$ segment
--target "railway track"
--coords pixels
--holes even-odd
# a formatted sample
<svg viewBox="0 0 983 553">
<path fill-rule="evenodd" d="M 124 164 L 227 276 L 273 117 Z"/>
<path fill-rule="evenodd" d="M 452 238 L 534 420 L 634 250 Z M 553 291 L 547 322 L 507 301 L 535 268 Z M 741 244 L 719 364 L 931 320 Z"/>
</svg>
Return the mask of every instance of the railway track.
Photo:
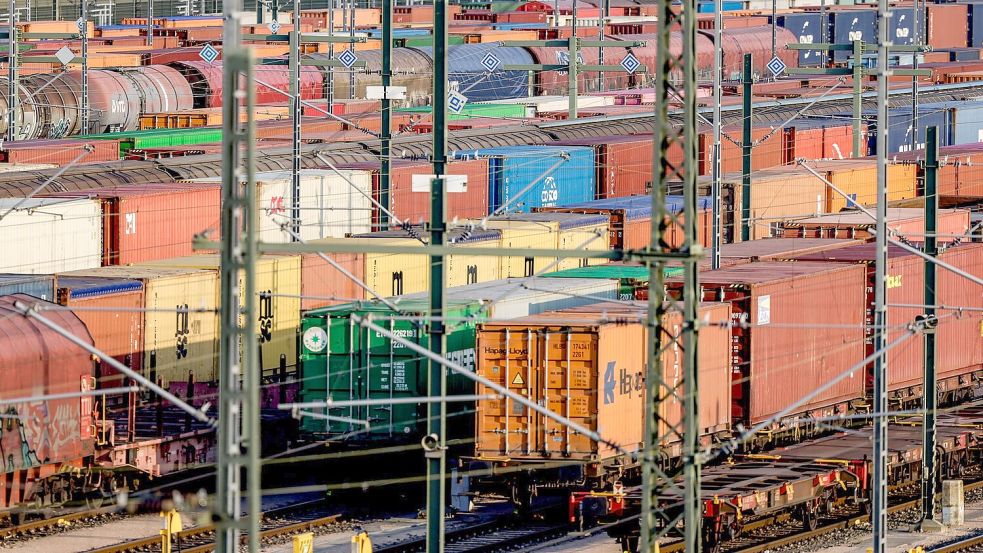
<svg viewBox="0 0 983 553">
<path fill-rule="evenodd" d="M 338 523 L 342 516 L 333 509 L 323 505 L 321 501 L 312 501 L 264 512 L 261 524 L 261 540 L 269 540 L 311 531 Z M 206 525 L 182 531 L 174 542 L 180 544 L 181 553 L 207 553 L 215 550 L 215 525 Z M 110 553 L 157 552 L 161 550 L 161 536 L 150 536 L 144 538 L 91 550 L 87 553 Z"/>
<path fill-rule="evenodd" d="M 935 553 L 958 553 L 983 552 L 983 534 L 968 537 L 959 541 L 929 548 L 924 551 Z"/>
<path fill-rule="evenodd" d="M 567 534 L 569 527 L 566 523 L 521 523 L 516 521 L 515 517 L 508 515 L 480 523 L 445 531 L 446 553 L 488 553 L 511 550 L 545 542 Z M 413 553 L 424 551 L 426 543 L 425 536 L 401 541 L 396 543 L 374 547 L 374 553 Z"/>
<path fill-rule="evenodd" d="M 48 535 L 66 527 L 70 527 L 77 523 L 90 521 L 94 519 L 112 516 L 118 512 L 117 507 L 108 507 L 98 509 L 68 512 L 40 519 L 0 527 L 0 542 L 28 536 Z"/>
</svg>

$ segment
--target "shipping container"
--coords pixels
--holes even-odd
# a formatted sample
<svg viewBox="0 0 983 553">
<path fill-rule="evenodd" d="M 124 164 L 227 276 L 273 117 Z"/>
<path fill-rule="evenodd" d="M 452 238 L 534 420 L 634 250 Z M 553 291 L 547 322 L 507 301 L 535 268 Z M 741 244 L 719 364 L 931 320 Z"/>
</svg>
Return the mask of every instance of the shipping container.
<svg viewBox="0 0 983 553">
<path fill-rule="evenodd" d="M 508 217 L 496 217 L 487 221 L 484 226 L 489 229 L 495 229 L 501 231 L 502 247 L 517 252 L 513 255 L 500 257 L 500 278 L 506 278 L 529 277 L 551 269 L 556 260 L 556 257 L 536 257 L 524 255 L 524 251 L 530 249 L 555 249 L 559 230 L 558 222 L 519 220 L 515 220 Z"/>
<path fill-rule="evenodd" d="M 552 238 L 550 248 L 571 251 L 604 251 L 609 249 L 610 217 L 605 214 L 594 214 L 551 212 L 538 212 L 510 215 L 496 218 L 517 222 L 548 225 Z M 603 260 L 572 256 L 558 259 L 551 269 L 558 270 L 601 263 Z M 547 267 L 537 267 L 537 272 L 543 270 Z M 553 232 L 554 224 L 557 231 Z"/>
<path fill-rule="evenodd" d="M 326 261 L 321 255 L 329 257 L 337 264 L 356 278 L 364 282 L 365 260 L 364 254 L 348 253 L 327 253 L 323 254 L 303 254 L 301 273 L 301 302 L 300 307 L 302 312 L 309 310 L 363 299 L 365 295 L 364 289 L 338 269 Z"/>
<path fill-rule="evenodd" d="M 849 211 L 793 221 L 780 222 L 781 231 L 780 236 L 791 238 L 820 238 L 865 239 L 874 237 L 868 230 L 876 227 L 876 222 L 869 214 L 859 211 Z M 895 235 L 914 241 L 920 241 L 924 233 L 924 210 L 915 208 L 887 208 L 887 228 Z M 954 209 L 943 209 L 938 211 L 937 229 L 941 236 L 955 236 L 965 234 L 969 228 L 969 211 Z M 940 238 L 940 242 L 947 242 L 950 238 Z"/>
<path fill-rule="evenodd" d="M 983 47 L 983 4 L 975 3 L 967 3 L 968 14 L 967 27 L 968 31 L 967 44 L 969 47 L 978 48 Z"/>
<path fill-rule="evenodd" d="M 840 10 L 829 10 L 828 15 L 829 34 L 832 38 L 832 44 L 844 44 L 859 40 L 870 43 L 876 42 L 877 36 L 876 29 L 877 17 L 876 10 L 870 9 L 842 9 Z M 835 50 L 832 56 L 833 61 L 844 64 L 852 54 L 853 51 Z"/>
<path fill-rule="evenodd" d="M 963 306 L 969 308 L 965 312 L 954 309 L 943 309 L 938 312 L 939 324 L 937 346 L 938 362 L 943 364 L 945 373 L 940 369 L 938 374 L 940 378 L 960 376 L 961 388 L 971 379 L 967 375 L 980 369 L 983 364 L 983 303 L 983 288 L 948 270 L 937 268 L 937 303 L 952 308 Z M 967 273 L 978 277 L 983 274 L 983 243 L 968 243 L 946 249 L 941 255 L 941 260 Z"/>
<path fill-rule="evenodd" d="M 102 255 L 102 218 L 100 202 L 86 199 L 66 199 L 42 198 L 14 199 L 0 199 L 0 233 L 4 238 L 4 253 L 0 262 L 0 271 L 16 273 L 43 274 L 79 269 L 99 267 Z"/>
<path fill-rule="evenodd" d="M 733 306 L 732 319 L 740 324 L 733 327 L 733 420 L 746 424 L 756 424 L 782 412 L 800 400 L 807 400 L 786 415 L 806 414 L 822 416 L 842 411 L 850 402 L 864 399 L 865 384 L 862 370 L 839 381 L 810 399 L 805 398 L 849 369 L 864 356 L 864 328 L 866 271 L 860 266 L 817 263 L 754 262 L 699 274 L 702 301 L 726 301 Z M 682 286 L 681 279 L 671 279 L 668 286 L 676 295 Z"/>
<path fill-rule="evenodd" d="M 109 282 L 128 279 L 140 281 L 143 285 L 145 299 L 143 317 L 143 351 L 142 374 L 153 381 L 159 382 L 166 387 L 171 381 L 186 382 L 191 374 L 195 382 L 212 382 L 217 380 L 218 354 L 217 298 L 219 287 L 216 272 L 173 267 L 129 266 L 108 266 L 94 269 L 59 273 L 56 277 L 98 277 Z"/>
<path fill-rule="evenodd" d="M 651 276 L 651 269 L 647 266 L 624 263 L 609 263 L 607 264 L 567 269 L 542 275 L 545 278 L 579 278 L 616 279 L 619 283 L 619 289 L 618 300 L 623 301 L 634 301 L 639 290 L 647 286 Z M 680 276 L 684 273 L 682 267 L 666 267 L 663 272 L 666 278 L 673 276 Z"/>
<path fill-rule="evenodd" d="M 786 220 L 817 215 L 825 212 L 827 201 L 826 185 L 812 174 L 800 167 L 756 171 L 751 179 L 750 194 L 750 239 L 755 240 L 775 235 L 779 223 Z M 743 190 L 741 175 L 725 175 L 722 181 L 738 190 Z"/>
<path fill-rule="evenodd" d="M 280 366 L 281 356 L 285 356 L 288 366 L 295 362 L 297 353 L 296 342 L 300 319 L 301 271 L 301 257 L 265 255 L 256 259 L 256 267 L 257 321 L 258 341 L 261 352 L 260 366 L 262 370 L 271 370 Z M 218 282 L 221 257 L 216 254 L 204 254 L 157 261 L 147 265 L 158 267 L 208 270 L 210 275 Z M 212 305 L 221 305 L 221 287 L 216 285 Z M 244 287 L 244 273 L 239 274 L 240 290 Z M 214 314 L 215 324 L 218 328 L 218 315 Z"/>
<path fill-rule="evenodd" d="M 455 159 L 487 158 L 489 162 L 489 196 L 491 212 L 529 212 L 532 208 L 555 206 L 587 201 L 593 199 L 595 187 L 594 152 L 590 147 L 511 146 L 454 152 Z"/>
<path fill-rule="evenodd" d="M 927 44 L 934 48 L 957 47 L 966 47 L 968 43 L 967 33 L 962 32 L 968 28 L 969 18 L 967 4 L 948 3 L 944 4 L 930 4 L 925 4 L 925 27 L 927 35 Z"/>
<path fill-rule="evenodd" d="M 301 239 L 339 238 L 347 235 L 368 232 L 371 226 L 372 206 L 369 198 L 372 193 L 372 179 L 369 171 L 343 170 L 302 169 L 300 181 L 299 221 L 296 221 Z M 284 243 L 293 241 L 292 235 L 281 227 L 291 221 L 294 200 L 291 171 L 257 172 L 255 176 L 258 226 L 257 239 L 264 242 Z M 221 177 L 196 180 L 196 182 L 221 183 Z"/>
<path fill-rule="evenodd" d="M 218 185 L 155 184 L 151 185 L 128 185 L 82 191 L 50 194 L 52 198 L 85 197 L 101 201 L 103 234 L 103 250 L 102 265 L 123 265 L 193 254 L 192 239 L 198 234 L 210 229 L 213 237 L 218 236 L 221 225 L 220 197 L 221 191 Z"/>
<path fill-rule="evenodd" d="M 143 366 L 145 301 L 143 283 L 138 280 L 118 278 L 75 277 L 62 275 L 58 277 L 57 292 L 57 303 L 72 308 L 88 329 L 96 348 L 129 368 L 140 371 Z M 98 362 L 95 376 L 100 387 L 118 387 L 126 384 L 126 377 L 103 362 Z"/>
<path fill-rule="evenodd" d="M 555 144 L 561 146 L 594 146 L 597 171 L 595 198 L 606 198 L 646 194 L 652 182 L 652 158 L 654 151 L 651 135 L 597 137 L 560 141 Z"/>
<path fill-rule="evenodd" d="M 0 146 L 0 160 L 6 163 L 31 164 L 52 164 L 58 166 L 68 165 L 78 159 L 80 163 L 90 163 L 120 160 L 118 141 L 113 139 L 95 140 L 67 139 L 50 139 L 48 140 L 12 141 L 4 141 Z M 86 147 L 90 147 L 90 151 L 85 152 Z"/>
<path fill-rule="evenodd" d="M 389 400 L 427 396 L 430 361 L 403 344 L 358 324 L 353 317 L 371 316 L 374 322 L 400 337 L 423 347 L 429 347 L 429 337 L 415 320 L 394 319 L 392 315 L 424 317 L 429 313 L 429 301 L 399 301 L 399 314 L 381 305 L 347 304 L 321 309 L 304 314 L 302 332 L 302 401 L 377 399 Z M 381 440 L 417 442 L 426 429 L 426 403 L 404 404 L 335 408 L 328 408 L 327 415 L 367 421 L 367 428 L 348 422 L 330 422 L 309 417 L 303 418 L 302 431 L 343 437 L 349 443 Z M 446 336 L 446 357 L 470 370 L 475 370 L 475 324 L 482 318 L 480 302 L 447 302 L 443 316 L 455 319 Z M 448 403 L 447 433 L 452 437 L 464 436 L 473 423 L 473 405 L 463 402 Z M 446 390 L 449 395 L 473 394 L 473 385 L 470 379 L 454 373 L 448 373 Z"/>
<path fill-rule="evenodd" d="M 55 302 L 54 287 L 54 277 L 50 275 L 3 274 L 0 274 L 0 296 L 16 294 L 23 294 L 47 301 Z"/>
<path fill-rule="evenodd" d="M 876 205 L 876 161 L 869 159 L 849 159 L 811 162 L 807 165 L 817 172 L 849 198 L 844 197 L 831 188 L 827 190 L 826 212 L 833 213 L 859 205 Z M 917 197 L 917 166 L 912 164 L 888 164 L 887 170 L 888 178 L 888 200 L 893 201 Z"/>
<path fill-rule="evenodd" d="M 478 374 L 602 435 L 622 449 L 636 452 L 644 443 L 645 348 L 625 348 L 623 344 L 642 343 L 646 340 L 643 308 L 627 308 L 636 314 L 640 322 L 607 323 L 600 315 L 605 309 L 623 307 L 602 304 L 518 319 L 508 323 L 484 323 L 478 326 L 477 358 Z M 598 462 L 618 456 L 618 451 L 609 444 L 600 444 L 555 423 L 506 398 L 483 402 L 479 410 L 475 436 L 476 455 L 539 461 L 555 456 Z M 729 337 L 723 327 L 710 332 L 701 354 L 701 409 L 701 436 L 729 428 Z M 725 322 L 730 316 L 729 305 L 701 305 L 701 315 L 715 322 Z M 662 416 L 670 422 L 679 421 L 680 405 L 667 404 Z M 679 374 L 672 369 L 680 360 L 667 355 L 664 359 L 668 374 Z M 677 314 L 668 316 L 664 324 L 682 326 Z M 478 384 L 478 394 L 489 391 Z M 570 320 L 560 324 L 556 319 Z"/>
</svg>

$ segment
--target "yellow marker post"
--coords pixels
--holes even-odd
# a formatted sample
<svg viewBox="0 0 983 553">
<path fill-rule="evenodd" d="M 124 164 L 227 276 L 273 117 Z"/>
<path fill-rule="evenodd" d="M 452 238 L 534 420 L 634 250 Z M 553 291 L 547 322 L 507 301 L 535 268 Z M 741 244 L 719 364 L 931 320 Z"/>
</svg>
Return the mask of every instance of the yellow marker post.
<svg viewBox="0 0 983 553">
<path fill-rule="evenodd" d="M 371 539 L 364 530 L 358 529 L 352 538 L 351 553 L 372 553 L 373 548 Z"/>
<path fill-rule="evenodd" d="M 162 553 L 172 553 L 172 540 L 174 536 L 178 534 L 183 530 L 183 526 L 181 516 L 175 509 L 167 511 L 161 511 L 160 516 L 164 519 L 163 528 L 160 532 L 162 539 Z"/>
<path fill-rule="evenodd" d="M 293 544 L 293 553 L 313 553 L 313 543 L 314 537 L 313 533 L 305 533 L 293 536 L 292 542 Z"/>
</svg>

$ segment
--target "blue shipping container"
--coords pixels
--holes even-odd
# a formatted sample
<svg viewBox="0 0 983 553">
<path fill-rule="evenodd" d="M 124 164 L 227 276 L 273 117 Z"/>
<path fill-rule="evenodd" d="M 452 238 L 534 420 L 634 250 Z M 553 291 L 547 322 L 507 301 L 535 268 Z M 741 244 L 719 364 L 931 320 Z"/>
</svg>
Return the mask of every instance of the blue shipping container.
<svg viewBox="0 0 983 553">
<path fill-rule="evenodd" d="M 976 48 L 983 47 L 983 4 L 977 3 L 970 3 L 968 6 L 968 20 L 967 24 L 968 34 L 968 46 Z"/>
<path fill-rule="evenodd" d="M 54 277 L 50 275 L 32 275 L 10 274 L 0 274 L 0 295 L 8 295 L 22 293 L 51 302 L 55 302 L 54 289 Z"/>
<path fill-rule="evenodd" d="M 777 25 L 782 27 L 793 33 L 801 44 L 821 43 L 826 41 L 826 37 L 822 34 L 821 18 L 819 13 L 802 13 L 780 16 L 776 18 Z M 799 50 L 799 67 L 815 67 L 821 65 L 821 50 Z"/>
<path fill-rule="evenodd" d="M 503 66 L 513 64 L 522 64 L 526 65 L 535 63 L 531 54 L 525 48 L 500 46 L 496 43 L 452 45 L 448 50 L 448 79 L 458 83 L 458 91 L 471 101 L 491 101 L 529 96 L 529 71 L 504 71 Z M 433 60 L 433 49 L 429 47 L 422 47 L 418 49 Z"/>
<path fill-rule="evenodd" d="M 744 2 L 726 0 L 722 2 L 721 8 L 722 12 L 733 11 L 738 11 L 744 9 Z M 698 13 L 714 13 L 715 9 L 715 2 L 700 2 L 697 7 L 698 9 Z"/>
<path fill-rule="evenodd" d="M 920 127 L 922 115 L 940 111 L 944 111 L 945 126 L 940 128 L 940 145 L 954 145 L 971 144 L 983 142 L 983 102 L 975 101 L 964 101 L 960 102 L 934 103 L 920 105 L 919 111 Z"/>
<path fill-rule="evenodd" d="M 503 207 L 501 213 L 527 212 L 536 207 L 563 206 L 593 200 L 595 188 L 595 170 L 594 149 L 589 147 L 525 146 L 512 146 L 455 152 L 455 159 L 487 158 L 489 162 L 489 193 L 490 213 Z"/>
<path fill-rule="evenodd" d="M 59 296 L 68 295 L 62 299 L 80 299 L 141 290 L 142 286 L 141 281 L 126 279 L 87 277 L 59 277 L 58 282 Z"/>
<path fill-rule="evenodd" d="M 876 25 L 877 19 L 875 10 L 845 10 L 843 11 L 831 11 L 828 15 L 830 28 L 829 33 L 834 44 L 844 44 L 859 40 L 867 42 L 877 42 Z M 846 62 L 853 52 L 843 50 L 835 50 L 833 58 L 836 62 Z"/>
<path fill-rule="evenodd" d="M 950 144 L 951 136 L 949 109 L 944 106 L 927 104 L 919 108 L 918 129 L 913 128 L 911 108 L 901 108 L 889 110 L 887 154 L 907 152 L 912 150 L 911 142 L 913 133 L 916 137 L 916 149 L 925 149 L 925 129 L 930 126 L 939 126 L 939 146 L 945 146 Z M 868 110 L 863 112 L 863 118 L 868 124 L 868 150 L 870 155 L 876 154 L 877 134 L 876 110 Z"/>
</svg>

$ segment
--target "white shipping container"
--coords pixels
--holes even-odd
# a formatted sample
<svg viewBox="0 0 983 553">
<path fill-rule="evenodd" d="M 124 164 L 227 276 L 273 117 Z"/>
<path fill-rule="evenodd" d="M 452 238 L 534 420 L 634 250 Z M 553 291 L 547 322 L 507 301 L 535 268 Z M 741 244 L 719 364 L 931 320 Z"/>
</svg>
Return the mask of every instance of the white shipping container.
<svg viewBox="0 0 983 553">
<path fill-rule="evenodd" d="M 543 96 L 527 97 L 497 100 L 488 103 L 503 104 L 518 104 L 525 105 L 530 109 L 536 111 L 533 113 L 526 113 L 531 117 L 543 112 L 564 111 L 568 109 L 569 105 L 569 96 L 561 95 L 547 95 Z M 615 96 L 577 96 L 577 105 L 578 109 L 614 105 L 615 100 Z"/>
<path fill-rule="evenodd" d="M 43 274 L 99 267 L 102 259 L 102 215 L 101 204 L 99 200 L 79 199 L 33 198 L 25 200 L 10 198 L 0 200 L 0 242 L 3 246 L 3 253 L 0 257 L 0 272 L 10 273 Z"/>
<path fill-rule="evenodd" d="M 487 315 L 496 320 L 510 319 L 552 311 L 610 301 L 618 301 L 620 282 L 614 279 L 548 278 L 529 277 L 498 280 L 489 282 L 448 288 L 445 297 L 447 301 L 463 300 L 491 302 Z M 406 299 L 424 299 L 428 297 L 426 292 L 401 296 Z"/>
<path fill-rule="evenodd" d="M 371 232 L 372 203 L 368 200 L 372 193 L 372 179 L 370 171 L 352 170 L 318 170 L 306 169 L 301 172 L 300 195 L 300 235 L 304 241 L 325 238 L 343 238 L 347 234 L 357 234 Z M 259 233 L 258 240 L 270 243 L 285 243 L 291 241 L 291 235 L 283 230 L 281 225 L 290 221 L 293 194 L 290 171 L 272 171 L 256 173 Z M 198 180 L 197 182 L 221 182 L 219 177 Z"/>
</svg>

